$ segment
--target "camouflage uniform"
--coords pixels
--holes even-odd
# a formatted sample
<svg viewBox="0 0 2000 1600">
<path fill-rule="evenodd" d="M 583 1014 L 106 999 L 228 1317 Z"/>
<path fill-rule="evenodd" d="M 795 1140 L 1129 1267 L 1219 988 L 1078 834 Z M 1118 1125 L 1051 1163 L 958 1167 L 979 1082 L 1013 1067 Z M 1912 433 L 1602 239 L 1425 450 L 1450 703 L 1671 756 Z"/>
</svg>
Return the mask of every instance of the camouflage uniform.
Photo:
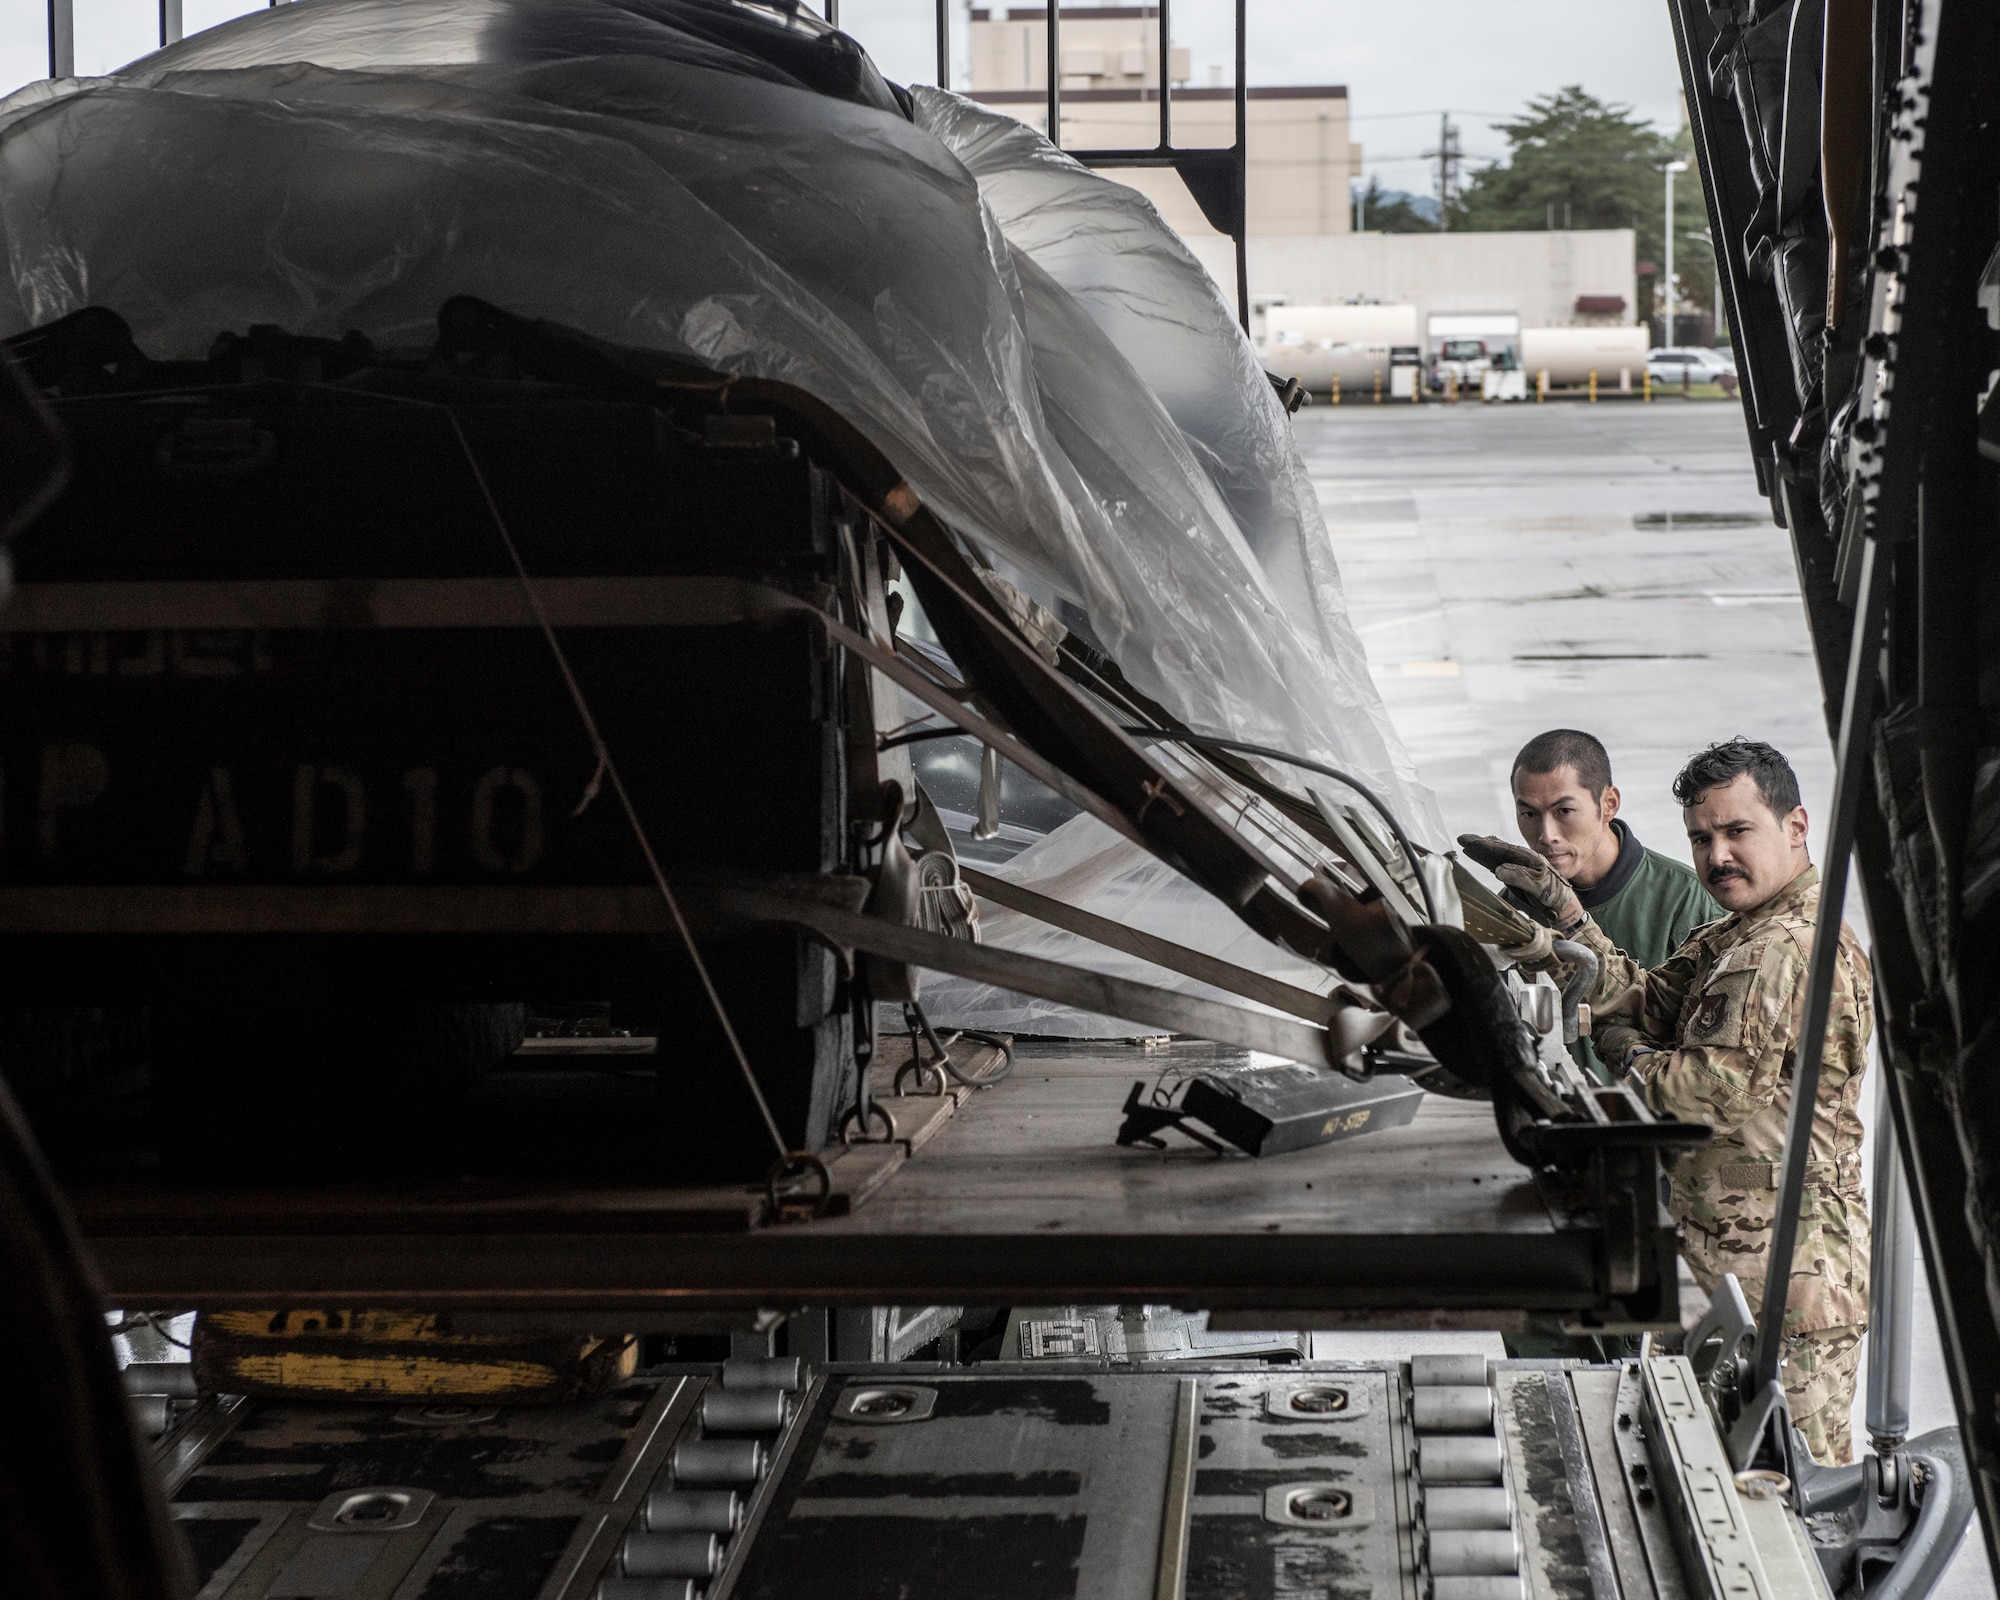
<svg viewBox="0 0 2000 1600">
<path fill-rule="evenodd" d="M 1591 1003 L 1614 1009 L 1659 1049 L 1633 1061 L 1649 1102 L 1655 1110 L 1715 1127 L 1714 1143 L 1682 1157 L 1673 1174 L 1672 1208 L 1684 1231 L 1684 1255 L 1701 1286 L 1710 1293 L 1724 1273 L 1735 1272 L 1753 1312 L 1759 1306 L 1783 1153 L 1797 1030 L 1819 899 L 1818 873 L 1809 867 L 1763 905 L 1699 927 L 1662 965 L 1643 970 L 1588 921 L 1577 938 L 1596 952 L 1602 965 Z M 1862 1125 L 1857 1111 L 1871 1020 L 1869 966 L 1851 930 L 1843 923 L 1786 1317 L 1785 1383 L 1794 1420 L 1821 1461 L 1846 1461 L 1859 1341 L 1867 1323 L 1869 1226 L 1860 1168 Z"/>
</svg>

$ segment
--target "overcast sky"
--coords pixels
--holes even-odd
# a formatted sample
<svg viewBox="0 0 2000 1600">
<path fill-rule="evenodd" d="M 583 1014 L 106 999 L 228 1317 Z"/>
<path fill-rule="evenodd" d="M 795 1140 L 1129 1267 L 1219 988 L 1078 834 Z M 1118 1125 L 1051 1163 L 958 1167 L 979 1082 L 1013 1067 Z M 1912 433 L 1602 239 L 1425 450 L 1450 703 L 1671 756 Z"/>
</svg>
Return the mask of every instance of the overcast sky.
<svg viewBox="0 0 2000 1600">
<path fill-rule="evenodd" d="M 1677 75 L 1665 0 L 1249 0 L 1251 84 L 1345 84 L 1369 169 L 1387 187 L 1429 192 L 1429 171 L 1422 152 L 1435 144 L 1438 111 L 1450 109 L 1461 124 L 1464 150 L 1474 160 L 1504 153 L 1490 120 L 1516 112 L 1530 97 L 1574 82 L 1605 99 L 1626 102 L 1668 131 L 1677 123 Z M 896 80 L 928 82 L 934 73 L 930 0 L 842 0 L 842 22 Z M 156 40 L 157 0 L 75 0 L 78 72 L 103 73 L 142 55 Z M 1209 83 L 1211 64 L 1231 76 L 1233 0 L 1173 0 L 1173 35 L 1192 50 L 1196 83 Z M 0 0 L 0 88 L 11 89 L 48 71 L 42 0 Z M 258 7 L 254 0 L 183 0 L 189 33 Z M 953 0 L 961 46 L 966 9 L 965 0 Z"/>
</svg>

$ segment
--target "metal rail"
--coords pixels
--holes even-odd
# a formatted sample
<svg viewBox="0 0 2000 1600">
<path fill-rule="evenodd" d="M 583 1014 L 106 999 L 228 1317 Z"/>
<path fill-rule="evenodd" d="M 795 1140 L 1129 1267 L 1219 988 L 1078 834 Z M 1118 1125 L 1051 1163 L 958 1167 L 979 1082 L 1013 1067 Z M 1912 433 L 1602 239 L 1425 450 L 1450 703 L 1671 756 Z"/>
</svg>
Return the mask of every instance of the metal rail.
<svg viewBox="0 0 2000 1600">
<path fill-rule="evenodd" d="M 1061 0 L 1047 0 L 1045 15 L 1045 102 L 1049 142 L 1077 161 L 1094 169 L 1170 168 L 1178 174 L 1210 224 L 1231 237 L 1234 245 L 1238 318 L 1246 334 L 1249 330 L 1249 300 L 1247 279 L 1247 0 L 1235 0 L 1234 144 L 1226 148 L 1176 146 L 1172 140 L 1171 0 L 1156 0 L 1158 47 L 1159 141 L 1154 147 L 1065 149 L 1061 129 Z M 938 14 L 940 85 L 945 87 L 948 46 L 946 15 L 941 0 Z"/>
<path fill-rule="evenodd" d="M 1911 1349 L 1915 1281 L 1920 1267 L 1914 1220 L 1889 1088 L 1886 1040 L 1888 1033 L 1880 989 L 1876 990 L 1877 1036 L 1884 1041 L 1877 1098 L 1875 1153 L 1870 1185 L 1873 1203 L 1870 1321 L 1866 1371 L 1866 1430 L 1878 1454 L 1891 1454 L 1903 1447 L 1910 1430 Z"/>
<path fill-rule="evenodd" d="M 75 71 L 73 0 L 47 0 L 49 77 L 54 80 L 73 76 Z"/>
<path fill-rule="evenodd" d="M 1860 601 L 1850 653 L 1816 922 L 1797 1041 L 1778 1207 L 1772 1228 L 1754 1358 L 1758 1392 L 1778 1379 L 1783 1343 L 1783 1325 L 1814 1123 L 1833 979 L 1840 952 L 1840 927 L 1862 784 L 1867 781 L 1877 688 L 1876 653 L 1889 599 L 1889 558 L 1879 543 L 1871 538 L 1864 546 Z"/>
</svg>

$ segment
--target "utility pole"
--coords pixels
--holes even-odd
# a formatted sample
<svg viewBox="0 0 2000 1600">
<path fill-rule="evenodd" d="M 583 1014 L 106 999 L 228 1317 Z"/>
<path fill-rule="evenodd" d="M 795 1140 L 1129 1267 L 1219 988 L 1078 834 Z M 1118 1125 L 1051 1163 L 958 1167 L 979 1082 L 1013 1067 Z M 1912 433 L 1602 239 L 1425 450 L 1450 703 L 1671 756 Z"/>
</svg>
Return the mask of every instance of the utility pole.
<svg viewBox="0 0 2000 1600">
<path fill-rule="evenodd" d="M 1424 154 L 1437 160 L 1436 188 L 1439 208 L 1438 226 L 1440 231 L 1448 231 L 1450 209 L 1459 191 L 1459 175 L 1462 159 L 1458 128 L 1452 123 L 1448 111 L 1441 114 L 1440 136 L 1437 148 Z"/>
<path fill-rule="evenodd" d="M 1675 174 L 1687 171 L 1687 163 L 1674 159 L 1664 164 L 1665 194 L 1665 258 L 1662 282 L 1663 302 L 1663 345 L 1670 348 L 1674 345 L 1674 261 L 1675 239 L 1674 182 Z"/>
</svg>

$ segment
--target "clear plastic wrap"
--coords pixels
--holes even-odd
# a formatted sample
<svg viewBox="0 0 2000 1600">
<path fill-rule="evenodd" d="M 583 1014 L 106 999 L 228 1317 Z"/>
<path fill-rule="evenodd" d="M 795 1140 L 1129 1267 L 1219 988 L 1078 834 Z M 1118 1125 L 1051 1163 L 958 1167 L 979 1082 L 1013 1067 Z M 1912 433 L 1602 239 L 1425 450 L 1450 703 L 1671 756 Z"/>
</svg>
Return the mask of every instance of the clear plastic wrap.
<svg viewBox="0 0 2000 1600">
<path fill-rule="evenodd" d="M 1214 897 L 1091 816 L 1081 814 L 988 872 L 1118 922 L 1323 994 L 1333 985 L 1329 972 L 1262 939 Z M 927 1013 L 940 1028 L 972 1028 L 1061 1037 L 1117 1038 L 1158 1033 L 1152 1026 L 1082 1012 L 1047 1001 L 959 979 L 927 974 L 922 995 Z M 1162 987 L 1259 1009 L 1253 1002 L 993 904 L 982 904 L 980 933 L 983 943 Z M 896 1027 L 896 1021 L 885 1010 L 884 1026 Z"/>
<path fill-rule="evenodd" d="M 384 346 L 427 345 L 442 301 L 465 293 L 611 341 L 796 384 L 840 410 L 890 458 L 928 504 L 1002 564 L 1073 607 L 1138 688 L 1196 727 L 1287 748 L 1350 768 L 1381 789 L 1419 837 L 1438 840 L 1440 820 L 1389 726 L 1344 610 L 1329 546 L 1286 420 L 1214 287 L 1141 196 L 1074 165 L 1025 128 L 940 91 L 917 91 L 914 122 L 851 43 L 803 17 L 699 0 L 304 0 L 214 29 L 106 78 L 39 86 L 0 103 L 0 336 L 96 303 L 119 311 L 154 356 L 200 357 L 218 332 L 264 322 L 322 337 L 357 329 Z"/>
<path fill-rule="evenodd" d="M 1273 744 L 1347 763 L 1380 784 L 1419 833 L 1436 839 L 1442 824 L 1370 680 L 1364 652 L 1348 621 L 1336 560 L 1303 459 L 1258 358 L 1214 282 L 1145 196 L 1074 161 L 1022 122 L 953 94 L 921 85 L 912 91 L 914 119 L 945 142 L 972 172 L 1005 237 L 1070 295 L 1159 401 L 1214 488 L 1297 638 L 1276 646 L 1303 645 L 1311 677 L 1340 722 L 1336 731 L 1293 720 L 1268 728 Z M 1038 373 L 1051 358 L 1047 341 L 1037 340 Z M 1103 393 L 1094 417 L 1117 402 Z M 1106 374 L 1105 389 L 1123 375 Z"/>
</svg>

